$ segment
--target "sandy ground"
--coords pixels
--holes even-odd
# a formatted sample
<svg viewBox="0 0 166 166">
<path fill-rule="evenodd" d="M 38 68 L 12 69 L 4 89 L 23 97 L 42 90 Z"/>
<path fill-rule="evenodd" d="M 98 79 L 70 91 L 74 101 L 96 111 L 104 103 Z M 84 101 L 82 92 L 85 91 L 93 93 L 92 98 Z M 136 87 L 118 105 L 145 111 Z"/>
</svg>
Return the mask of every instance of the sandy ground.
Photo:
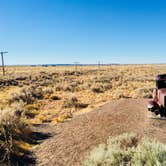
<svg viewBox="0 0 166 166">
<path fill-rule="evenodd" d="M 76 116 L 71 120 L 56 126 L 51 129 L 55 134 L 54 136 L 48 139 L 34 149 L 33 151 L 37 159 L 37 165 L 42 166 L 81 166 L 84 158 L 92 148 L 98 145 L 98 144 L 106 142 L 109 136 L 113 136 L 121 134 L 125 132 L 133 132 L 137 133 L 141 136 L 147 136 L 151 138 L 155 138 L 162 142 L 166 143 L 166 120 L 161 120 L 151 119 L 147 118 L 147 114 L 146 105 L 147 100 L 141 99 L 122 99 L 117 101 L 113 101 L 108 104 L 106 104 L 91 112 Z"/>
</svg>

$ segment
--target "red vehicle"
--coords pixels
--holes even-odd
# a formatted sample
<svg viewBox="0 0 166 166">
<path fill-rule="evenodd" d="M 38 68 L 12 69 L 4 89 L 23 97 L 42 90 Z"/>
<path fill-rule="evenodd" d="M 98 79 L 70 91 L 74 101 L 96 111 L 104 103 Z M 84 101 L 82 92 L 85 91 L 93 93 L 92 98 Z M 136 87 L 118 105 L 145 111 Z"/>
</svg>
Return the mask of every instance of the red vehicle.
<svg viewBox="0 0 166 166">
<path fill-rule="evenodd" d="M 148 110 L 152 112 L 156 115 L 160 115 L 161 119 L 162 117 L 166 118 L 166 74 L 161 74 L 163 75 L 158 75 L 156 78 L 156 87 L 153 91 L 153 99 L 149 101 L 147 106 Z"/>
</svg>

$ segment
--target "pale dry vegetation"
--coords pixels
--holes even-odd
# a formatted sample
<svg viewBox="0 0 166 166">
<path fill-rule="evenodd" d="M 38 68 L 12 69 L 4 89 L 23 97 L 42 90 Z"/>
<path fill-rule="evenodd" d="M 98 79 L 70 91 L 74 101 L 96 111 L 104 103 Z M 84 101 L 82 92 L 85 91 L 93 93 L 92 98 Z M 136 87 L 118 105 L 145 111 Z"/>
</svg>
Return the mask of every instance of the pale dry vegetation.
<svg viewBox="0 0 166 166">
<path fill-rule="evenodd" d="M 71 118 L 76 114 L 90 111 L 101 104 L 122 98 L 150 98 L 152 94 L 152 91 L 155 86 L 155 77 L 157 74 L 166 73 L 166 65 L 124 65 L 122 66 L 119 65 L 115 66 L 100 66 L 100 69 L 96 66 L 84 66 L 78 67 L 76 72 L 74 67 L 7 67 L 6 77 L 0 76 L 0 107 L 1 111 L 0 134 L 0 143 L 1 151 L 0 160 L 6 163 L 10 163 L 13 159 L 22 157 L 29 149 L 32 145 L 28 143 L 28 135 L 30 131 L 26 124 L 30 125 L 44 123 L 58 123 Z M 14 115 L 8 116 L 9 113 Z M 18 159 L 13 161 L 19 161 Z"/>
<path fill-rule="evenodd" d="M 24 122 L 21 117 L 21 113 L 20 110 L 15 109 L 7 109 L 5 110 L 1 110 L 0 115 L 0 152 L 1 150 L 0 157 L 0 164 L 5 165 L 26 165 L 31 159 L 27 156 L 31 154 L 30 153 L 29 151 L 33 145 L 31 136 L 30 135 L 32 132 L 28 124 L 24 123 Z"/>
<path fill-rule="evenodd" d="M 83 164 L 85 166 L 137 166 L 141 166 L 145 165 L 152 166 L 156 165 L 161 166 L 165 166 L 166 164 L 166 146 L 163 144 L 158 142 L 158 141 L 146 138 L 142 138 L 142 140 L 140 140 L 136 134 L 132 133 L 128 134 L 129 133 L 126 133 L 119 136 L 113 138 L 109 138 L 107 142 L 107 144 L 100 144 L 98 147 L 94 148 L 86 158 Z"/>
<path fill-rule="evenodd" d="M 62 122 L 64 117 L 71 117 L 71 115 L 79 112 L 90 111 L 99 105 L 114 100 L 122 98 L 150 98 L 152 95 L 152 91 L 155 86 L 155 75 L 162 73 L 166 73 L 166 65 L 120 65 L 114 66 L 100 66 L 100 69 L 96 66 L 82 66 L 78 67 L 76 72 L 74 67 L 8 67 L 6 76 L 0 78 L 0 84 L 1 88 L 0 97 L 3 100 L 0 100 L 1 108 L 3 109 L 7 107 L 11 108 L 13 104 L 21 104 L 23 108 L 25 117 L 28 119 L 28 123 L 36 123 L 51 122 L 56 123 L 60 118 Z"/>
</svg>

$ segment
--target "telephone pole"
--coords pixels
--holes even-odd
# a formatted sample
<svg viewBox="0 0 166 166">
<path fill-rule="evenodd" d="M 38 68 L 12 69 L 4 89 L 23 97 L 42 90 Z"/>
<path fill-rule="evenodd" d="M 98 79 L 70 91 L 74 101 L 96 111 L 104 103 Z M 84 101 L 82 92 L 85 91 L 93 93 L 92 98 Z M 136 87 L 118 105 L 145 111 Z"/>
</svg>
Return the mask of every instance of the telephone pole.
<svg viewBox="0 0 166 166">
<path fill-rule="evenodd" d="M 77 67 L 79 63 L 80 62 L 74 62 L 75 66 L 75 71 L 77 71 Z"/>
<path fill-rule="evenodd" d="M 100 65 L 101 65 L 100 61 L 98 61 L 98 70 L 100 70 Z"/>
<path fill-rule="evenodd" d="M 2 51 L 0 52 L 2 61 L 2 66 L 3 76 L 5 76 L 5 71 L 4 60 L 4 56 L 3 55 L 9 52 L 4 52 Z"/>
</svg>

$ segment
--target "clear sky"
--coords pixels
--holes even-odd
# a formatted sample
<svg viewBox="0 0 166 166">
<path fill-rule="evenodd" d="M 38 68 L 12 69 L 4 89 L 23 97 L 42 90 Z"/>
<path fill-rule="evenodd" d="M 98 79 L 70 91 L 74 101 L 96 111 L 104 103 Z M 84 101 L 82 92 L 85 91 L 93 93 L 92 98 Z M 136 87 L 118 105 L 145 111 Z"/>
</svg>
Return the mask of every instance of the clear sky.
<svg viewBox="0 0 166 166">
<path fill-rule="evenodd" d="M 166 0 L 0 0 L 0 49 L 9 52 L 5 57 L 6 64 L 31 64 L 54 63 L 72 63 L 76 61 L 83 63 L 97 63 L 99 60 L 102 63 L 166 63 Z"/>
</svg>

